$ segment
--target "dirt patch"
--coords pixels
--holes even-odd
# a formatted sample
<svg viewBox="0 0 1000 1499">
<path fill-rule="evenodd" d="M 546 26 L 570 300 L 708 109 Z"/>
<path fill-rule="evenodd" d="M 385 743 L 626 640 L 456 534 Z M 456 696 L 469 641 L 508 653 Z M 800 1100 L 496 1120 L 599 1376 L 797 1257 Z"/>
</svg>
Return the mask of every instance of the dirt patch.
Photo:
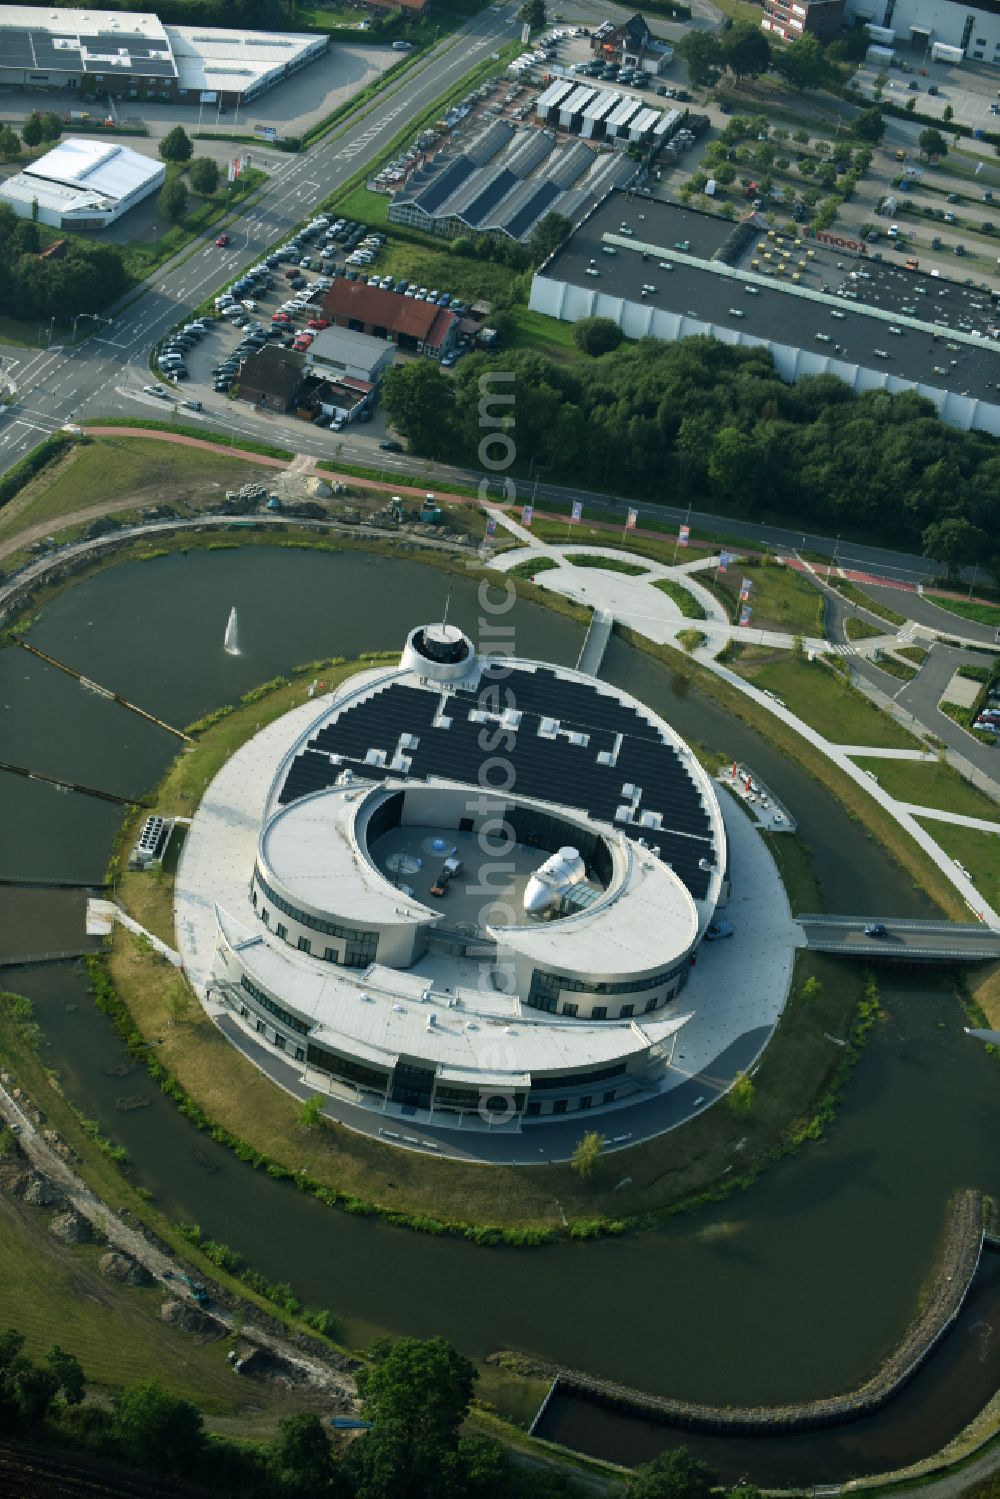
<svg viewBox="0 0 1000 1499">
<path fill-rule="evenodd" d="M 224 1325 L 195 1307 L 176 1299 L 169 1299 L 160 1306 L 161 1319 L 176 1329 L 198 1337 L 203 1341 L 217 1340 L 227 1334 Z"/>
<path fill-rule="evenodd" d="M 98 1266 L 100 1273 L 108 1278 L 132 1287 L 146 1286 L 152 1283 L 152 1278 L 143 1266 L 130 1256 L 118 1251 L 110 1251 L 99 1257 Z"/>
<path fill-rule="evenodd" d="M 88 1242 L 92 1239 L 91 1225 L 85 1218 L 71 1210 L 56 1215 L 49 1225 L 49 1231 L 64 1243 L 71 1245 L 76 1245 Z"/>
</svg>

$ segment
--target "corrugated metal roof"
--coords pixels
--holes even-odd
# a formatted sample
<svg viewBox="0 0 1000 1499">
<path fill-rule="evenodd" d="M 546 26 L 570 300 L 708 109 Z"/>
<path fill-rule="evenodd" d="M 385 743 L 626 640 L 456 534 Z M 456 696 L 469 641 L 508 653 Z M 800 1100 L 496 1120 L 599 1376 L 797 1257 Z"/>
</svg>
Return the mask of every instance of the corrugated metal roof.
<svg viewBox="0 0 1000 1499">
<path fill-rule="evenodd" d="M 118 202 L 148 184 L 154 184 L 163 174 L 162 164 L 127 147 L 100 141 L 70 137 L 61 141 L 48 153 L 25 169 L 27 176 L 98 194 Z"/>
</svg>

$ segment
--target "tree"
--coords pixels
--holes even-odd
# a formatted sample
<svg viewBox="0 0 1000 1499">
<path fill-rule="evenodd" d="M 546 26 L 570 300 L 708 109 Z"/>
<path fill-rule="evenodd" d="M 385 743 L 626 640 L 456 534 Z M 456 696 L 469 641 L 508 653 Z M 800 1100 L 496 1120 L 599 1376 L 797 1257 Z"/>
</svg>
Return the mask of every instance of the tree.
<svg viewBox="0 0 1000 1499">
<path fill-rule="evenodd" d="M 848 29 L 844 30 L 828 50 L 831 57 L 839 61 L 852 62 L 863 62 L 867 54 L 871 39 L 862 22 L 858 20 Z"/>
<path fill-rule="evenodd" d="M 33 148 L 40 144 L 44 138 L 44 131 L 41 119 L 37 112 L 32 112 L 21 128 L 21 138 L 28 147 Z"/>
<path fill-rule="evenodd" d="M 21 142 L 15 131 L 8 126 L 3 126 L 0 130 L 0 158 L 7 160 L 19 155 L 21 147 Z"/>
<path fill-rule="evenodd" d="M 585 1179 L 591 1175 L 596 1167 L 606 1141 L 604 1137 L 596 1131 L 589 1131 L 582 1136 L 577 1145 L 572 1158 L 572 1169 Z"/>
<path fill-rule="evenodd" d="M 734 1081 L 727 1095 L 727 1104 L 733 1114 L 744 1115 L 749 1113 L 753 1107 L 755 1092 L 755 1087 L 751 1078 L 745 1072 L 738 1072 Z"/>
<path fill-rule="evenodd" d="M 947 153 L 947 143 L 939 131 L 933 128 L 927 128 L 921 132 L 918 138 L 918 143 L 921 153 L 927 157 L 933 156 L 944 157 Z"/>
<path fill-rule="evenodd" d="M 184 1473 L 194 1469 L 202 1455 L 205 1443 L 201 1414 L 192 1403 L 167 1393 L 157 1379 L 150 1379 L 133 1384 L 114 1397 L 113 1408 L 112 1434 L 123 1457 L 145 1471 L 165 1473 Z"/>
<path fill-rule="evenodd" d="M 873 144 L 878 144 L 883 138 L 886 127 L 886 122 L 881 110 L 876 107 L 871 107 L 860 112 L 853 126 L 854 134 L 860 138 Z"/>
<path fill-rule="evenodd" d="M 217 190 L 219 183 L 219 169 L 217 164 L 213 159 L 206 157 L 192 159 L 188 173 L 191 186 L 196 192 L 204 196 L 209 196 Z"/>
<path fill-rule="evenodd" d="M 158 208 L 161 215 L 170 223 L 178 223 L 184 216 L 187 204 L 187 190 L 182 180 L 178 177 L 174 177 L 166 182 L 158 197 Z"/>
<path fill-rule="evenodd" d="M 393 426 L 409 439 L 417 450 L 432 458 L 445 457 L 453 439 L 452 417 L 454 398 L 453 384 L 433 361 L 419 360 L 389 370 L 383 384 L 383 404 Z"/>
<path fill-rule="evenodd" d="M 50 111 L 41 116 L 42 138 L 46 143 L 58 140 L 62 133 L 62 122 L 56 114 Z"/>
<path fill-rule="evenodd" d="M 182 127 L 178 125 L 168 132 L 159 145 L 159 155 L 165 162 L 181 164 L 188 162 L 193 155 L 194 147 L 192 142 Z"/>
<path fill-rule="evenodd" d="M 440 1337 L 428 1340 L 404 1338 L 392 1344 L 383 1339 L 370 1349 L 372 1364 L 358 1372 L 358 1382 L 365 1416 L 374 1427 L 351 1446 L 346 1464 L 354 1481 L 354 1491 L 365 1499 L 443 1499 L 459 1491 L 457 1483 L 459 1431 L 469 1409 L 475 1381 L 474 1366 Z"/>
<path fill-rule="evenodd" d="M 567 237 L 572 229 L 572 221 L 557 212 L 550 212 L 544 216 L 533 232 L 530 241 L 531 258 L 534 264 L 541 264 Z"/>
<path fill-rule="evenodd" d="M 950 123 L 954 117 L 954 110 L 950 104 L 945 106 L 942 114 L 942 118 L 945 123 Z"/>
<path fill-rule="evenodd" d="M 757 484 L 757 456 L 755 446 L 751 437 L 734 427 L 724 427 L 715 434 L 708 463 L 708 475 L 715 495 L 722 500 L 749 499 L 756 496 Z"/>
<path fill-rule="evenodd" d="M 597 357 L 616 349 L 622 342 L 624 335 L 618 325 L 612 319 L 601 317 L 593 317 L 580 320 L 573 325 L 572 333 L 573 341 L 582 352 Z"/>
<path fill-rule="evenodd" d="M 823 48 L 815 36 L 806 34 L 775 55 L 773 63 L 774 68 L 796 91 L 815 90 L 820 88 L 828 81 L 831 70 Z"/>
<path fill-rule="evenodd" d="M 12 236 L 12 250 L 15 255 L 38 254 L 40 247 L 40 235 L 37 223 L 31 220 L 21 220 L 16 227 Z"/>
<path fill-rule="evenodd" d="M 802 987 L 801 994 L 802 1000 L 808 1003 L 812 1003 L 818 1000 L 822 996 L 823 988 L 821 980 L 813 974 L 805 982 Z"/>
<path fill-rule="evenodd" d="M 916 98 L 911 96 L 907 101 L 905 107 L 906 112 L 914 113 L 916 108 Z"/>
<path fill-rule="evenodd" d="M 956 568 L 976 562 L 986 556 L 988 545 L 987 538 L 984 532 L 963 517 L 950 517 L 934 522 L 924 530 L 922 538 L 923 555 L 945 565 L 948 575 Z"/>
<path fill-rule="evenodd" d="M 729 162 L 723 162 L 714 172 L 715 179 L 720 185 L 727 186 L 733 183 L 735 179 L 735 169 Z"/>
<path fill-rule="evenodd" d="M 721 59 L 726 69 L 738 78 L 757 77 L 768 71 L 771 61 L 771 50 L 766 37 L 758 24 L 752 21 L 736 23 L 722 32 L 720 39 Z"/>
<path fill-rule="evenodd" d="M 627 1499 L 712 1499 L 720 1481 L 717 1473 L 701 1460 L 692 1457 L 684 1447 L 660 1454 L 650 1462 L 635 1469 L 629 1477 L 626 1488 Z"/>
<path fill-rule="evenodd" d="M 690 31 L 679 42 L 676 51 L 687 64 L 689 80 L 694 87 L 711 87 L 717 82 L 724 65 L 721 45 L 718 37 L 709 31 Z"/>
<path fill-rule="evenodd" d="M 298 1116 L 298 1122 L 301 1127 L 312 1130 L 320 1129 L 323 1116 L 323 1111 L 325 1100 L 322 1094 L 315 1094 L 306 1099 L 302 1104 Z"/>
<path fill-rule="evenodd" d="M 518 13 L 518 19 L 523 23 L 527 23 L 533 31 L 542 29 L 546 23 L 546 12 L 544 0 L 527 0 Z"/>
<path fill-rule="evenodd" d="M 323 1494 L 332 1492 L 336 1469 L 335 1459 L 320 1418 L 314 1413 L 301 1412 L 279 1420 L 279 1433 L 268 1449 L 268 1465 L 280 1480 L 282 1495 L 290 1499 L 318 1499 Z"/>
<path fill-rule="evenodd" d="M 78 1405 L 83 1401 L 85 1390 L 85 1378 L 83 1369 L 79 1361 L 75 1356 L 63 1351 L 57 1343 L 47 1352 L 46 1359 L 67 1405 Z"/>
</svg>

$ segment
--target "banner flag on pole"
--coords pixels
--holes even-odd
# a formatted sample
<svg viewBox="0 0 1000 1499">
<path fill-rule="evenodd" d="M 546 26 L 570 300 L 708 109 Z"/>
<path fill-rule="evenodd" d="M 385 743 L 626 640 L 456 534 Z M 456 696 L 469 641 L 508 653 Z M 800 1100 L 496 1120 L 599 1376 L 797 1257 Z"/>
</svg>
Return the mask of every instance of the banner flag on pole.
<svg viewBox="0 0 1000 1499">
<path fill-rule="evenodd" d="M 720 556 L 718 571 L 721 573 L 726 573 L 731 557 L 729 553 L 723 551 Z"/>
<path fill-rule="evenodd" d="M 235 179 L 235 162 L 231 159 L 228 164 L 227 173 L 227 182 L 231 184 Z"/>
<path fill-rule="evenodd" d="M 690 527 L 685 524 L 680 526 L 678 538 L 678 545 L 682 547 L 687 547 L 690 533 Z"/>
<path fill-rule="evenodd" d="M 485 535 L 487 539 L 491 538 L 495 535 L 497 522 L 495 515 L 489 515 L 486 522 Z"/>
<path fill-rule="evenodd" d="M 743 578 L 739 597 L 741 602 L 745 602 L 749 599 L 752 583 L 751 579 Z"/>
<path fill-rule="evenodd" d="M 583 507 L 582 501 L 573 502 L 571 516 L 571 524 L 577 523 L 581 520 Z"/>
<path fill-rule="evenodd" d="M 752 612 L 751 608 L 748 604 L 744 604 L 741 610 L 739 621 L 739 625 L 743 627 L 749 624 Z"/>
<path fill-rule="evenodd" d="M 626 530 L 633 531 L 636 527 L 638 516 L 638 511 L 634 508 L 629 508 L 626 523 Z"/>
<path fill-rule="evenodd" d="M 529 504 L 523 507 L 522 512 L 522 525 L 526 527 L 530 527 L 533 517 L 533 505 Z"/>
</svg>

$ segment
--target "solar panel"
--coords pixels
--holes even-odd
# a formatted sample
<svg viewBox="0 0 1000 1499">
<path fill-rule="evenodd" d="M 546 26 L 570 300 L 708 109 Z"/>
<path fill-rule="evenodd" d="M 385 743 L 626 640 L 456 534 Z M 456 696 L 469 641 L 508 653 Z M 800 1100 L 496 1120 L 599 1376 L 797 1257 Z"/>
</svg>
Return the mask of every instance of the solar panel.
<svg viewBox="0 0 1000 1499">
<path fill-rule="evenodd" d="M 716 857 L 710 819 L 697 786 L 675 746 L 662 740 L 656 727 L 636 709 L 594 686 L 566 680 L 548 668 L 497 672 L 495 702 L 488 674 L 478 695 L 463 688 L 448 695 L 444 707 L 451 727 L 433 724 L 440 706 L 440 690 L 393 682 L 343 710 L 321 727 L 290 767 L 279 800 L 283 804 L 335 782 L 345 765 L 364 777 L 378 780 L 390 775 L 415 781 L 438 777 L 478 786 L 480 767 L 492 752 L 482 747 L 483 722 L 471 712 L 501 710 L 513 702 L 521 716 L 504 745 L 512 769 L 511 792 L 577 809 L 638 839 L 670 865 L 696 898 L 706 895 Z M 383 750 L 390 759 L 404 733 L 418 741 L 405 751 L 411 762 L 407 772 L 365 763 L 370 750 Z M 600 763 L 597 755 L 611 753 L 621 738 L 615 764 Z M 631 821 L 616 817 L 622 806 L 631 807 Z M 652 827 L 642 823 L 643 814 L 654 814 Z M 585 736 L 586 743 L 572 743 L 568 735 Z M 556 726 L 541 734 L 543 718 Z"/>
</svg>

